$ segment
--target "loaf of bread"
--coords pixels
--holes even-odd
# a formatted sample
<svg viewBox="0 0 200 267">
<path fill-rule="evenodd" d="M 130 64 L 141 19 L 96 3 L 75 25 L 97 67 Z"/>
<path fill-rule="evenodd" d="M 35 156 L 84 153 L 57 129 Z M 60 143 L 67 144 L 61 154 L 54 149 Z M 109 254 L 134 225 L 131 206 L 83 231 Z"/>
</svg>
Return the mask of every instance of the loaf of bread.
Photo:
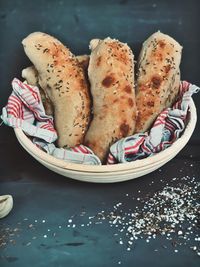
<svg viewBox="0 0 200 267">
<path fill-rule="evenodd" d="M 49 115 L 53 116 L 53 106 L 50 99 L 49 99 L 48 95 L 46 95 L 44 90 L 40 87 L 39 82 L 38 72 L 34 66 L 30 66 L 22 70 L 22 77 L 26 80 L 28 84 L 35 86 L 36 86 L 39 88 L 41 97 L 45 111 L 46 114 Z M 88 81 L 87 69 L 88 71 L 89 60 L 89 56 L 87 55 L 78 55 L 80 56 L 76 56 L 81 68 L 83 69 L 86 78 Z M 89 87 L 89 84 L 88 85 Z"/>
<path fill-rule="evenodd" d="M 29 58 L 38 72 L 39 84 L 52 103 L 54 112 L 55 125 L 58 135 L 57 143 L 59 147 L 72 147 L 82 143 L 90 120 L 90 99 L 89 95 L 88 84 L 82 68 L 81 68 L 77 59 L 63 44 L 53 37 L 47 34 L 39 32 L 35 32 L 25 38 L 22 43 L 26 54 Z"/>
<path fill-rule="evenodd" d="M 120 42 L 114 39 L 107 38 L 103 40 L 93 39 L 90 44 L 91 52 L 88 73 L 93 101 L 93 119 L 86 134 L 85 140 L 85 144 L 92 149 L 95 154 L 104 162 L 108 153 L 110 146 L 119 139 L 133 134 L 135 128 L 136 110 L 134 84 L 134 57 L 132 52 L 128 45 Z"/>
<path fill-rule="evenodd" d="M 180 66 L 182 48 L 180 44 L 176 42 L 173 38 L 160 32 L 156 32 L 147 39 L 143 44 L 143 46 L 139 56 L 138 65 L 138 73 L 136 91 L 136 103 L 138 111 L 136 126 L 136 132 L 144 132 L 149 129 L 156 118 L 163 109 L 172 105 L 179 91 L 180 75 L 179 64 Z"/>
</svg>

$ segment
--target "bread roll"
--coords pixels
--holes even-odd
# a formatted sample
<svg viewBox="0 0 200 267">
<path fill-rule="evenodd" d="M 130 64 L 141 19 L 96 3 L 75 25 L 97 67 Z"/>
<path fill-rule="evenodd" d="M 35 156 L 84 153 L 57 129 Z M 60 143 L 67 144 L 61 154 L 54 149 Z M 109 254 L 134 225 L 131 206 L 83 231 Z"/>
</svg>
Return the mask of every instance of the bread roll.
<svg viewBox="0 0 200 267">
<path fill-rule="evenodd" d="M 80 55 L 76 56 L 76 57 L 80 65 L 83 69 L 86 75 L 87 75 L 88 71 L 89 62 L 90 56 L 88 55 Z"/>
<path fill-rule="evenodd" d="M 178 93 L 179 93 L 180 83 L 180 70 L 178 70 L 176 74 L 173 78 L 174 79 L 174 83 L 173 90 L 171 90 L 170 94 L 169 94 L 167 99 L 166 102 L 166 107 L 171 107 L 177 99 Z"/>
<path fill-rule="evenodd" d="M 39 78 L 39 84 L 51 101 L 53 105 L 55 124 L 58 135 L 58 147 L 72 147 L 77 145 L 83 143 L 84 136 L 87 129 L 90 117 L 90 99 L 88 89 L 88 85 L 83 70 L 80 66 L 75 56 L 63 44 L 53 37 L 44 33 L 36 32 L 31 34 L 23 40 L 23 43 L 25 52 L 35 67 L 38 72 Z"/>
<path fill-rule="evenodd" d="M 41 97 L 46 114 L 49 115 L 53 116 L 53 106 L 48 96 L 49 95 L 46 95 L 44 90 L 40 87 L 38 73 L 34 66 L 30 66 L 22 70 L 22 77 L 26 80 L 28 84 L 35 86 L 36 86 L 39 88 Z M 89 56 L 87 55 L 80 55 L 75 57 L 77 58 L 81 68 L 83 69 L 86 78 L 88 81 L 87 69 L 88 71 L 89 60 Z"/>
<path fill-rule="evenodd" d="M 136 111 L 134 85 L 134 57 L 132 52 L 128 45 L 120 42 L 114 39 L 107 38 L 104 40 L 99 40 L 95 39 L 90 42 L 91 53 L 88 71 L 88 74 L 91 87 L 91 92 L 93 100 L 93 119 L 86 134 L 85 140 L 85 144 L 90 147 L 97 156 L 104 162 L 108 153 L 110 145 L 111 145 L 119 139 L 131 135 L 134 131 L 135 127 Z"/>
<path fill-rule="evenodd" d="M 45 111 L 46 114 L 49 115 L 53 116 L 53 107 L 51 102 L 47 95 L 46 95 L 44 90 L 40 87 L 39 82 L 38 72 L 37 71 L 33 65 L 22 70 L 22 77 L 26 80 L 28 84 L 35 86 L 37 86 L 39 88 L 40 94 Z"/>
<path fill-rule="evenodd" d="M 160 32 L 156 32 L 147 39 L 144 43 L 139 57 L 138 64 L 138 74 L 136 92 L 136 101 L 138 112 L 137 120 L 136 125 L 136 132 L 143 132 L 147 131 L 154 121 L 160 112 L 165 108 L 171 105 L 175 99 L 178 93 L 179 85 L 180 81 L 180 77 L 179 64 L 180 66 L 182 48 L 180 44 L 176 42 L 173 38 Z"/>
<path fill-rule="evenodd" d="M 35 86 L 37 86 L 39 81 L 38 80 L 38 73 L 34 66 L 30 66 L 22 70 L 22 74 L 21 74 L 23 78 L 27 81 L 28 84 Z"/>
</svg>

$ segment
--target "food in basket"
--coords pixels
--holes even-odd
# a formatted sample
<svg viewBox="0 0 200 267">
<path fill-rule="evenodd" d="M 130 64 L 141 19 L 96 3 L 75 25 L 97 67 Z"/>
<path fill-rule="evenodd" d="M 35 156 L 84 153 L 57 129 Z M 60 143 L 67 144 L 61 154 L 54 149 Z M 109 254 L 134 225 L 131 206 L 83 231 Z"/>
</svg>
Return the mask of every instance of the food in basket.
<svg viewBox="0 0 200 267">
<path fill-rule="evenodd" d="M 72 147 L 82 143 L 90 120 L 90 114 L 91 110 L 88 84 L 82 68 L 81 68 L 77 59 L 63 44 L 53 37 L 47 34 L 39 32 L 35 32 L 26 37 L 22 42 L 25 52 L 35 67 L 39 75 L 39 84 L 52 103 L 53 104 L 55 125 L 58 135 L 57 143 L 59 147 Z"/>
<path fill-rule="evenodd" d="M 37 71 L 35 67 L 33 65 L 22 70 L 22 76 L 26 81 L 28 84 L 39 87 L 40 93 L 45 111 L 47 115 L 52 115 L 53 117 L 53 106 L 47 94 L 45 94 L 45 91 L 40 87 L 39 82 L 39 76 Z M 88 76 L 87 72 L 89 63 L 89 56 L 87 55 L 80 55 L 75 57 L 77 58 L 77 59 L 84 72 L 86 78 L 88 81 Z M 89 87 L 89 84 L 88 85 Z"/>
<path fill-rule="evenodd" d="M 157 32 L 147 39 L 144 44 L 138 60 L 138 67 L 134 76 L 134 56 L 129 46 L 115 39 L 107 38 L 103 40 L 93 39 L 90 43 L 91 55 L 75 56 L 56 39 L 46 34 L 40 33 L 34 33 L 28 36 L 23 42 L 26 53 L 34 65 L 24 70 L 21 75 L 27 80 L 23 83 L 15 78 L 12 83 L 13 91 L 8 101 L 8 105 L 3 109 L 1 117 L 6 124 L 13 127 L 21 127 L 27 135 L 35 137 L 32 142 L 50 154 L 66 161 L 87 164 L 98 164 L 102 163 L 112 164 L 133 161 L 139 158 L 144 158 L 165 149 L 181 136 L 187 123 L 186 119 L 190 100 L 193 93 L 198 92 L 199 88 L 186 82 L 180 82 L 180 72 L 179 68 L 182 48 L 175 40 L 167 35 Z M 40 87 L 44 105 L 46 110 L 46 114 L 42 105 L 37 87 Z M 56 129 L 58 133 L 58 144 L 61 148 L 56 147 L 53 143 L 57 138 Z M 45 115 L 50 114 L 54 116 L 55 126 L 53 122 L 52 117 Z M 73 137 L 69 132 L 70 126 L 73 131 Z M 81 129 L 81 137 L 77 134 L 76 129 L 79 134 Z M 135 98 L 135 85 L 137 89 Z"/>
<path fill-rule="evenodd" d="M 143 46 L 139 56 L 138 65 L 137 81 L 136 90 L 136 101 L 138 113 L 136 125 L 136 132 L 145 132 L 151 127 L 153 122 L 163 109 L 172 105 L 175 100 L 179 90 L 180 80 L 180 73 L 179 64 L 180 66 L 182 48 L 181 45 L 172 38 L 171 37 L 160 32 L 156 32 L 147 39 L 143 44 Z"/>
<path fill-rule="evenodd" d="M 131 135 L 134 133 L 136 117 L 135 91 L 134 88 L 134 57 L 132 52 L 128 45 L 111 38 L 107 38 L 103 40 L 94 39 L 90 43 L 91 52 L 88 70 L 88 77 L 89 77 L 91 93 L 93 101 L 93 118 L 86 134 L 85 141 L 86 146 L 90 147 L 95 154 L 104 162 L 109 151 L 109 147 L 115 142 L 123 137 Z"/>
</svg>

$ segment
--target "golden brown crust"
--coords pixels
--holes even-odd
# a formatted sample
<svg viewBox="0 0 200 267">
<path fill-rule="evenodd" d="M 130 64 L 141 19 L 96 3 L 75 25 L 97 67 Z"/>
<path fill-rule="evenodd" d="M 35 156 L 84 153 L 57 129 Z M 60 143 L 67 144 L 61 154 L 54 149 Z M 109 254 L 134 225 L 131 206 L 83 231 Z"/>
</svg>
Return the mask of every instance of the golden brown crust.
<svg viewBox="0 0 200 267">
<path fill-rule="evenodd" d="M 39 80 L 38 73 L 34 66 L 30 66 L 22 70 L 22 76 L 30 85 L 37 86 L 39 89 L 42 101 L 45 111 L 46 114 L 49 115 L 53 116 L 53 106 L 50 99 L 49 99 L 48 95 L 46 95 L 44 90 L 43 90 L 39 84 Z M 89 56 L 87 55 L 78 55 L 80 56 L 76 56 L 81 68 L 83 69 L 85 76 L 88 82 L 88 78 L 87 72 L 89 63 Z M 88 84 L 88 88 L 89 86 L 89 82 Z"/>
<path fill-rule="evenodd" d="M 25 52 L 34 65 L 38 72 L 39 76 L 39 83 L 53 104 L 55 124 L 58 134 L 58 146 L 61 147 L 65 146 L 70 147 L 83 143 L 84 136 L 87 129 L 90 117 L 90 99 L 88 89 L 88 85 L 83 70 L 80 66 L 75 56 L 65 46 L 52 36 L 43 33 L 38 32 L 31 34 L 23 40 Z"/>
<path fill-rule="evenodd" d="M 91 92 L 93 99 L 93 119 L 85 138 L 85 144 L 90 147 L 99 158 L 104 162 L 110 146 L 120 138 L 133 134 L 135 126 L 136 108 L 135 102 L 134 81 L 134 64 L 132 51 L 127 45 L 115 40 L 108 38 L 104 40 L 92 40 L 90 47 L 93 49 L 90 58 L 88 73 L 91 86 Z"/>
<path fill-rule="evenodd" d="M 138 73 L 136 95 L 136 101 L 138 112 L 137 120 L 136 125 L 136 132 L 143 132 L 147 131 L 152 124 L 155 119 L 162 110 L 166 107 L 170 106 L 174 100 L 178 92 L 177 84 L 179 84 L 180 78 L 179 66 L 180 64 L 182 47 L 172 38 L 159 32 L 157 32 L 148 38 L 143 45 L 143 47 L 139 57 L 138 66 Z"/>
</svg>

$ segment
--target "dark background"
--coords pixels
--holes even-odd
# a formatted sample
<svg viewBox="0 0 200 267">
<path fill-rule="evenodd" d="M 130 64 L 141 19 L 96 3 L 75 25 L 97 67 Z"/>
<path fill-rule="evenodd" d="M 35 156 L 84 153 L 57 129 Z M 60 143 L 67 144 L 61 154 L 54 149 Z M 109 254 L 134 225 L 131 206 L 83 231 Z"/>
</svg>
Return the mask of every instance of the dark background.
<svg viewBox="0 0 200 267">
<path fill-rule="evenodd" d="M 144 197 L 147 193 L 162 189 L 167 183 L 171 184 L 173 177 L 195 177 L 199 181 L 200 165 L 200 159 L 199 138 L 200 124 L 198 121 L 196 129 L 189 143 L 178 156 L 160 169 L 146 176 L 125 183 L 106 185 L 82 183 L 65 178 L 50 171 L 37 162 L 21 148 L 15 137 L 12 129 L 3 125 L 0 128 L 0 194 L 12 194 L 14 199 L 14 209 L 8 216 L 0 221 L 0 230 L 9 227 L 14 229 L 17 223 L 21 222 L 22 232 L 15 245 L 9 245 L 0 250 L 0 266 L 24 267 L 29 266 L 35 267 L 52 266 L 83 267 L 87 266 L 104 267 L 120 266 L 117 261 L 122 261 L 121 266 L 131 267 L 138 266 L 170 267 L 199 266 L 199 257 L 189 248 L 180 248 L 179 253 L 174 253 L 174 248 L 162 238 L 156 240 L 148 245 L 143 240 L 136 242 L 133 252 L 127 253 L 126 249 L 117 244 L 109 227 L 104 225 L 98 228 L 80 229 L 80 236 L 73 236 L 73 231 L 59 230 L 58 242 L 50 247 L 47 239 L 45 248 L 43 235 L 48 227 L 57 231 L 58 225 L 75 213 L 80 213 L 83 205 L 88 213 L 94 214 L 103 208 L 112 209 L 114 203 L 121 201 L 128 207 L 133 209 L 137 203 L 127 198 L 126 194 L 133 195 L 137 198 L 138 194 Z M 0 1 L 0 108 L 4 107 L 11 92 L 10 83 L 14 77 L 21 78 L 21 70 L 30 64 L 23 51 L 21 40 L 33 31 L 43 31 L 56 37 L 68 46 L 76 54 L 89 53 L 88 45 L 91 38 L 103 38 L 109 36 L 128 43 L 137 57 L 144 40 L 155 31 L 159 30 L 174 37 L 183 47 L 183 54 L 181 66 L 182 79 L 200 86 L 200 34 L 199 25 L 200 1 L 194 0 L 172 0 L 164 1 L 140 0 L 134 1 L 126 0 L 108 1 L 101 0 L 99 4 L 96 0 L 89 1 L 71 0 L 67 1 L 39 0 L 29 1 L 25 0 L 11 1 Z M 28 225 L 36 219 L 40 222 L 34 234 L 40 237 L 29 246 L 27 245 L 32 236 L 32 232 L 28 230 Z M 72 242 L 80 239 L 86 243 L 81 247 L 66 247 L 58 246 L 67 240 Z M 200 92 L 194 98 L 199 115 L 200 113 Z M 41 223 L 43 219 L 47 220 L 45 226 Z M 154 252 L 155 248 L 159 248 L 159 252 Z M 63 254 L 67 251 L 72 254 Z M 174 184 L 179 183 L 173 180 Z"/>
</svg>

